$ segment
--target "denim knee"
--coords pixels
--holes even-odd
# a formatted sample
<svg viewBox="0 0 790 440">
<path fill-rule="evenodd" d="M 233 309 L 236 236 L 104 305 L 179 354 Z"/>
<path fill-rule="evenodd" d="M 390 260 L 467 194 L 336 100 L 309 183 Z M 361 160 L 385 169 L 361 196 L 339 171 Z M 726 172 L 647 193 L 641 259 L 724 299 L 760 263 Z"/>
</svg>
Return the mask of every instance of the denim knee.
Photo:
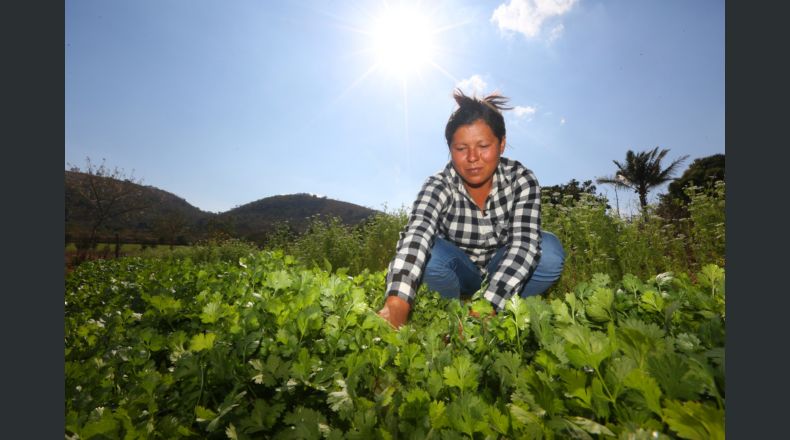
<svg viewBox="0 0 790 440">
<path fill-rule="evenodd" d="M 439 292 L 444 297 L 458 297 L 460 289 L 460 281 L 455 270 L 457 263 L 452 254 L 452 250 L 444 240 L 437 238 L 432 249 L 431 255 L 426 263 L 422 278 L 422 283 L 426 284 L 429 289 Z"/>
<path fill-rule="evenodd" d="M 433 265 L 426 267 L 423 275 L 422 282 L 431 290 L 438 292 L 442 297 L 449 298 L 457 298 L 460 294 L 460 282 L 456 273 L 449 267 L 442 265 Z"/>
<path fill-rule="evenodd" d="M 565 253 L 561 243 L 557 237 L 553 233 L 542 231 L 541 257 L 539 263 L 541 271 L 544 275 L 556 279 L 560 277 L 564 265 Z"/>
</svg>

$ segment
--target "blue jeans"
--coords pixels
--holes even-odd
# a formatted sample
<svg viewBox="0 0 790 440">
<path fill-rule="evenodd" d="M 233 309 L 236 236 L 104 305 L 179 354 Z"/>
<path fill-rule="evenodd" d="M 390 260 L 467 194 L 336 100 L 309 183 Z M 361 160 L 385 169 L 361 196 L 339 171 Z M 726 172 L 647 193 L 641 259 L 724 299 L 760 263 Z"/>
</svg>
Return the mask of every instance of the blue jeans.
<svg viewBox="0 0 790 440">
<path fill-rule="evenodd" d="M 433 246 L 423 274 L 423 282 L 432 290 L 439 292 L 443 297 L 451 299 L 458 299 L 462 293 L 465 296 L 471 295 L 481 288 L 482 279 L 477 268 L 470 258 L 459 248 L 447 240 L 437 237 Z M 542 240 L 541 247 L 542 252 L 536 269 L 522 288 L 519 296 L 526 297 L 543 293 L 555 282 L 559 279 L 563 268 L 565 253 L 559 240 L 553 233 L 541 231 Z M 505 255 L 506 247 L 500 247 L 486 268 L 489 274 L 493 273 L 499 265 Z"/>
</svg>

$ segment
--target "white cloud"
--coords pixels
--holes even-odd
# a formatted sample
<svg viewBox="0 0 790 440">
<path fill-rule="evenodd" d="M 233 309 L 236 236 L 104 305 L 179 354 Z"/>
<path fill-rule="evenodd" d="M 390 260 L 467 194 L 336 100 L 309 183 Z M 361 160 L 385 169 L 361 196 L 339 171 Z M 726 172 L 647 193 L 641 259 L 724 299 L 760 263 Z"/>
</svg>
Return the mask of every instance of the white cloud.
<svg viewBox="0 0 790 440">
<path fill-rule="evenodd" d="M 470 78 L 459 81 L 456 85 L 456 87 L 462 90 L 465 94 L 470 95 L 483 95 L 487 89 L 488 85 L 482 78 L 479 74 L 473 74 Z"/>
<path fill-rule="evenodd" d="M 498 6 L 491 17 L 491 21 L 497 24 L 501 31 L 513 31 L 521 33 L 530 38 L 537 36 L 540 32 L 545 20 L 554 17 L 558 17 L 570 11 L 578 0 L 510 0 L 509 3 Z M 557 38 L 564 28 L 561 24 L 552 28 L 550 39 Z"/>
<path fill-rule="evenodd" d="M 559 38 L 562 34 L 564 30 L 564 25 L 561 23 L 556 26 L 552 28 L 549 34 L 548 38 L 549 42 L 551 42 Z"/>
<path fill-rule="evenodd" d="M 566 120 L 563 116 L 560 120 L 560 124 L 563 125 L 566 123 Z"/>
<path fill-rule="evenodd" d="M 527 106 L 515 106 L 513 109 L 514 114 L 515 112 L 516 117 L 521 118 L 525 116 L 531 116 L 535 114 L 536 113 L 536 109 L 535 107 Z"/>
</svg>

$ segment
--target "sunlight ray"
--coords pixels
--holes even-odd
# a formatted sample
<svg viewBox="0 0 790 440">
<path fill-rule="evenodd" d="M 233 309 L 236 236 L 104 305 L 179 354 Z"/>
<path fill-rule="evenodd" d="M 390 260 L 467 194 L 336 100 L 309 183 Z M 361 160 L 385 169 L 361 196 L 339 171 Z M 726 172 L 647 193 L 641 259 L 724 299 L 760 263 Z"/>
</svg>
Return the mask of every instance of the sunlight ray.
<svg viewBox="0 0 790 440">
<path fill-rule="evenodd" d="M 409 124 L 408 101 L 408 84 L 405 78 L 401 80 L 402 87 L 404 116 L 405 143 L 406 159 L 407 172 L 411 172 L 411 148 L 410 141 Z"/>
<path fill-rule="evenodd" d="M 379 64 L 373 64 L 372 66 L 355 80 L 345 89 L 333 100 L 332 105 L 340 101 L 345 95 L 349 93 L 359 85 L 365 79 L 379 68 Z"/>
<path fill-rule="evenodd" d="M 463 26 L 473 23 L 473 21 L 471 20 L 467 20 L 462 22 L 451 24 L 438 28 L 432 30 L 432 34 L 436 35 L 437 34 L 457 28 Z"/>
<path fill-rule="evenodd" d="M 305 121 L 302 127 L 303 131 L 308 129 L 332 109 L 334 109 L 341 100 L 353 90 L 369 76 L 379 68 L 378 64 L 374 64 L 366 71 L 356 79 L 348 86 L 319 111 L 314 113 L 314 114 L 309 120 Z"/>
<path fill-rule="evenodd" d="M 452 80 L 454 84 L 458 83 L 460 81 L 457 78 L 437 63 L 433 61 L 430 61 L 429 64 L 431 66 L 451 80 Z"/>
</svg>

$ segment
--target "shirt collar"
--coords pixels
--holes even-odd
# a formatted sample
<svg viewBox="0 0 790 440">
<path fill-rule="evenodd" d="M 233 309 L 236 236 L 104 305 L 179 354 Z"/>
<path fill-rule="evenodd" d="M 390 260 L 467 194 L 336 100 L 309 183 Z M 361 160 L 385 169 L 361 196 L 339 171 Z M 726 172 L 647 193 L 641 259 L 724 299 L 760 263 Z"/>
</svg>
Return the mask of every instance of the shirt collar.
<svg viewBox="0 0 790 440">
<path fill-rule="evenodd" d="M 510 184 L 510 179 L 504 169 L 507 159 L 501 156 L 493 177 L 492 188 L 491 194 L 495 194 L 499 190 Z M 464 194 L 468 194 L 464 185 L 461 177 L 455 169 L 451 161 L 449 161 L 445 168 L 445 172 L 456 186 L 458 191 Z"/>
</svg>

